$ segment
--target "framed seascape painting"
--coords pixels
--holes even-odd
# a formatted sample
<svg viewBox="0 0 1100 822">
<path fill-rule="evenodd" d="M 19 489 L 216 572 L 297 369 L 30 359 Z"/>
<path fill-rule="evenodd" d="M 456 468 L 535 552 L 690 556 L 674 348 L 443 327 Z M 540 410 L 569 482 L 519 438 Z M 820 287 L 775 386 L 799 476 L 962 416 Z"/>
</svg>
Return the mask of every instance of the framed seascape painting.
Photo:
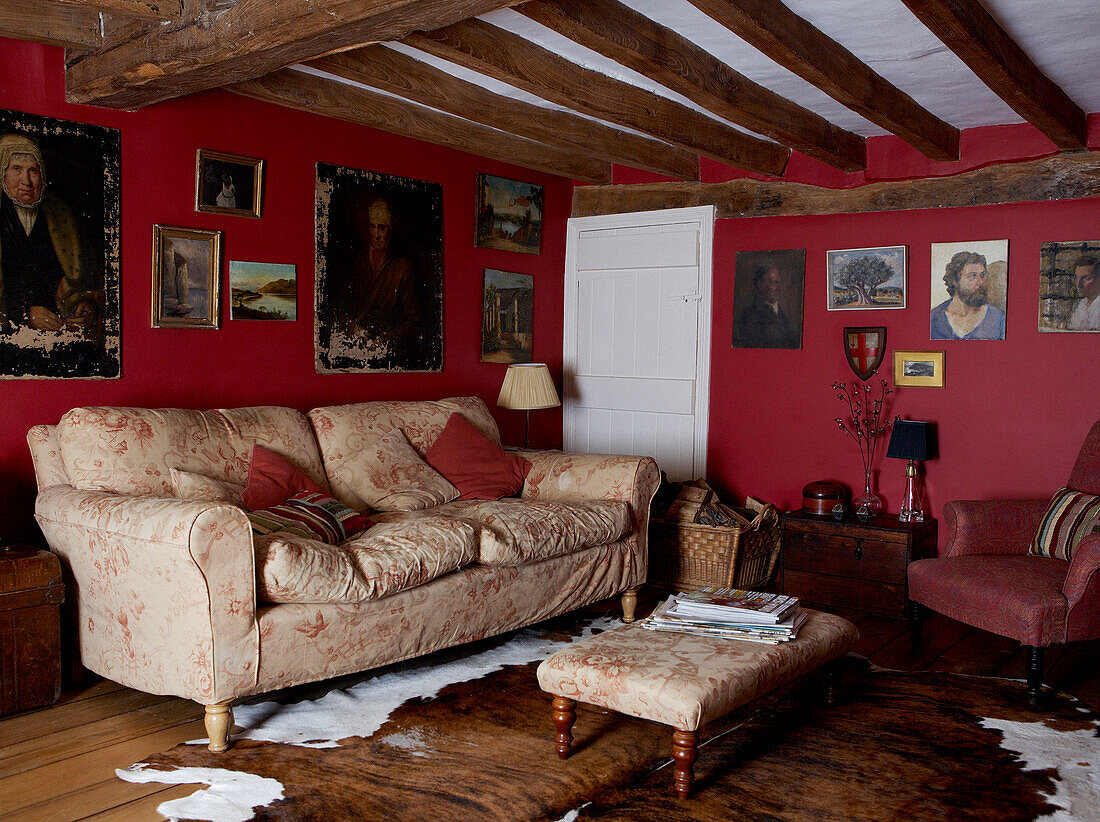
<svg viewBox="0 0 1100 822">
<path fill-rule="evenodd" d="M 157 328 L 217 328 L 219 320 L 220 269 L 220 249 L 222 232 L 167 226 L 153 225 L 152 327 Z"/>
<path fill-rule="evenodd" d="M 805 270 L 805 249 L 737 252 L 735 256 L 734 295 L 734 318 L 732 346 L 736 348 L 763 348 L 800 349 L 802 344 L 803 306 Z"/>
<path fill-rule="evenodd" d="M 894 351 L 894 382 L 896 386 L 925 387 L 943 388 L 944 384 L 944 352 L 930 352 Z"/>
<path fill-rule="evenodd" d="M 544 190 L 542 186 L 484 174 L 477 174 L 476 231 L 476 246 L 481 247 L 535 254 L 540 254 Z"/>
<path fill-rule="evenodd" d="M 1042 244 L 1040 254 L 1039 303 L 1039 332 L 1100 332 L 1100 241 L 1076 241 L 1072 242 L 1050 242 Z"/>
<path fill-rule="evenodd" d="M 0 196 L 0 378 L 120 378 L 119 244 L 120 138 L 118 130 L 0 109 L 0 168 L 4 192 Z"/>
<path fill-rule="evenodd" d="M 484 270 L 481 361 L 501 363 L 528 363 L 532 361 L 533 301 L 533 276 L 490 269 Z"/>
<path fill-rule="evenodd" d="M 274 320 L 291 321 L 297 319 L 297 307 L 296 266 L 292 264 L 281 264 L 231 260 L 229 264 L 229 274 L 231 294 L 231 320 Z"/>
<path fill-rule="evenodd" d="M 437 372 L 443 368 L 443 233 L 442 188 L 441 184 L 319 163 L 316 182 L 316 277 L 315 362 L 318 373 L 395 372 Z"/>
<path fill-rule="evenodd" d="M 263 189 L 264 161 L 254 158 L 203 149 L 197 151 L 196 184 L 196 211 L 260 218 Z"/>
<path fill-rule="evenodd" d="M 1008 239 L 989 241 L 974 241 L 931 244 L 931 295 L 930 340 L 1005 340 L 1008 263 Z"/>
<path fill-rule="evenodd" d="M 904 309 L 907 304 L 906 246 L 901 246 L 851 249 L 827 252 L 828 310 L 888 309 Z"/>
</svg>

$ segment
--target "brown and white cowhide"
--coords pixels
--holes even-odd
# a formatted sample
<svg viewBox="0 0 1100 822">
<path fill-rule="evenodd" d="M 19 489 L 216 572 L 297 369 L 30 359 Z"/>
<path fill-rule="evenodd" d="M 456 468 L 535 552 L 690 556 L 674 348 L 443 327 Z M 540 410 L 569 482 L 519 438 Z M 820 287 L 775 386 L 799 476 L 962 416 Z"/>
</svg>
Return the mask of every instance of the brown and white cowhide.
<svg viewBox="0 0 1100 822">
<path fill-rule="evenodd" d="M 820 707 L 813 681 L 795 693 L 775 696 L 749 716 L 710 730 L 719 736 L 701 746 L 692 798 L 676 799 L 668 756 L 669 728 L 581 705 L 572 756 L 563 762 L 555 756 L 549 697 L 539 691 L 534 673 L 537 662 L 567 642 L 616 623 L 599 619 L 573 631 L 534 629 L 337 683 L 319 696 L 235 707 L 235 747 L 217 756 L 197 744 L 182 745 L 117 773 L 126 780 L 208 785 L 189 797 L 165 803 L 158 810 L 168 818 L 207 820 L 578 820 L 837 820 L 1045 820 L 1064 822 L 1100 819 L 1100 716 L 1066 694 L 1053 694 L 1043 712 L 1029 710 L 1022 682 L 935 673 L 900 673 L 868 669 L 864 660 L 850 659 L 848 698 L 832 710 Z"/>
</svg>

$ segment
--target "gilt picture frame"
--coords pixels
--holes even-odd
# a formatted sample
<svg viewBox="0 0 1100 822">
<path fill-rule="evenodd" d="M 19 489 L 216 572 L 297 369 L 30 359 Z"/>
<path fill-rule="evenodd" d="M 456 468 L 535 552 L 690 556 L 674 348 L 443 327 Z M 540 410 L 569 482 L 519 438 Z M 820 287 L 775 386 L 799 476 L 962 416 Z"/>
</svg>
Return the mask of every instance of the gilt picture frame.
<svg viewBox="0 0 1100 822">
<path fill-rule="evenodd" d="M 260 219 L 261 212 L 264 182 L 264 160 L 205 149 L 198 149 L 196 160 L 196 211 L 247 217 Z"/>
<path fill-rule="evenodd" d="M 221 232 L 162 225 L 153 225 L 152 278 L 152 308 L 151 323 L 153 328 L 217 328 L 219 324 Z"/>
<path fill-rule="evenodd" d="M 941 351 L 893 351 L 894 379 L 894 386 L 942 388 L 944 384 L 945 353 Z"/>
</svg>

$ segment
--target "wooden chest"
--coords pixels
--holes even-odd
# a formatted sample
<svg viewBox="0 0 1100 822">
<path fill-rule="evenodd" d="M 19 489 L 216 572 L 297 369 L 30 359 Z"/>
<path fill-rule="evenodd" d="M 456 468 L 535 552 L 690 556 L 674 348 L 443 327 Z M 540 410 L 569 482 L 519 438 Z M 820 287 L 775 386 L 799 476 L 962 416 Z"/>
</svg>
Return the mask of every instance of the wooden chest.
<svg viewBox="0 0 1100 822">
<path fill-rule="evenodd" d="M 65 597 L 59 560 L 52 552 L 27 547 L 14 546 L 0 548 L 0 715 L 54 703 L 60 695 L 61 675 L 60 634 L 60 606 Z"/>
<path fill-rule="evenodd" d="M 851 517 L 841 521 L 792 511 L 783 516 L 782 547 L 782 590 L 807 602 L 827 607 L 856 609 L 887 616 L 902 618 L 908 616 L 907 567 L 912 560 L 936 555 L 936 522 L 902 523 L 893 515 L 881 515 L 864 524 Z"/>
</svg>

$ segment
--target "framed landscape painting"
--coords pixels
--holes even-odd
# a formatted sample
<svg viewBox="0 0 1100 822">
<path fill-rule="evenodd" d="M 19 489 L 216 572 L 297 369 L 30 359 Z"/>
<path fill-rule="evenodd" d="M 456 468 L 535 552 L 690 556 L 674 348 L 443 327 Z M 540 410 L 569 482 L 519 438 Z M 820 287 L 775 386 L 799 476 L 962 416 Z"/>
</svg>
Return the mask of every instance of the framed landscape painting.
<svg viewBox="0 0 1100 822">
<path fill-rule="evenodd" d="M 907 250 L 905 246 L 850 249 L 827 252 L 827 310 L 892 309 L 905 309 L 907 302 L 907 277 L 906 262 Z"/>
<path fill-rule="evenodd" d="M 894 382 L 896 386 L 929 387 L 940 388 L 944 387 L 944 365 L 945 355 L 942 351 L 934 352 L 894 351 Z"/>
<path fill-rule="evenodd" d="M 220 249 L 222 232 L 158 225 L 153 226 L 152 328 L 217 328 L 219 321 L 220 268 Z"/>
<path fill-rule="evenodd" d="M 540 254 L 543 211 L 544 190 L 541 186 L 486 174 L 477 174 L 476 245 L 481 247 L 535 254 Z"/>
<path fill-rule="evenodd" d="M 229 264 L 229 274 L 231 293 L 231 320 L 280 320 L 289 321 L 297 319 L 296 265 L 240 261 L 232 260 Z"/>
<path fill-rule="evenodd" d="M 481 362 L 528 363 L 532 361 L 533 341 L 533 276 L 490 269 L 484 271 Z"/>
</svg>

